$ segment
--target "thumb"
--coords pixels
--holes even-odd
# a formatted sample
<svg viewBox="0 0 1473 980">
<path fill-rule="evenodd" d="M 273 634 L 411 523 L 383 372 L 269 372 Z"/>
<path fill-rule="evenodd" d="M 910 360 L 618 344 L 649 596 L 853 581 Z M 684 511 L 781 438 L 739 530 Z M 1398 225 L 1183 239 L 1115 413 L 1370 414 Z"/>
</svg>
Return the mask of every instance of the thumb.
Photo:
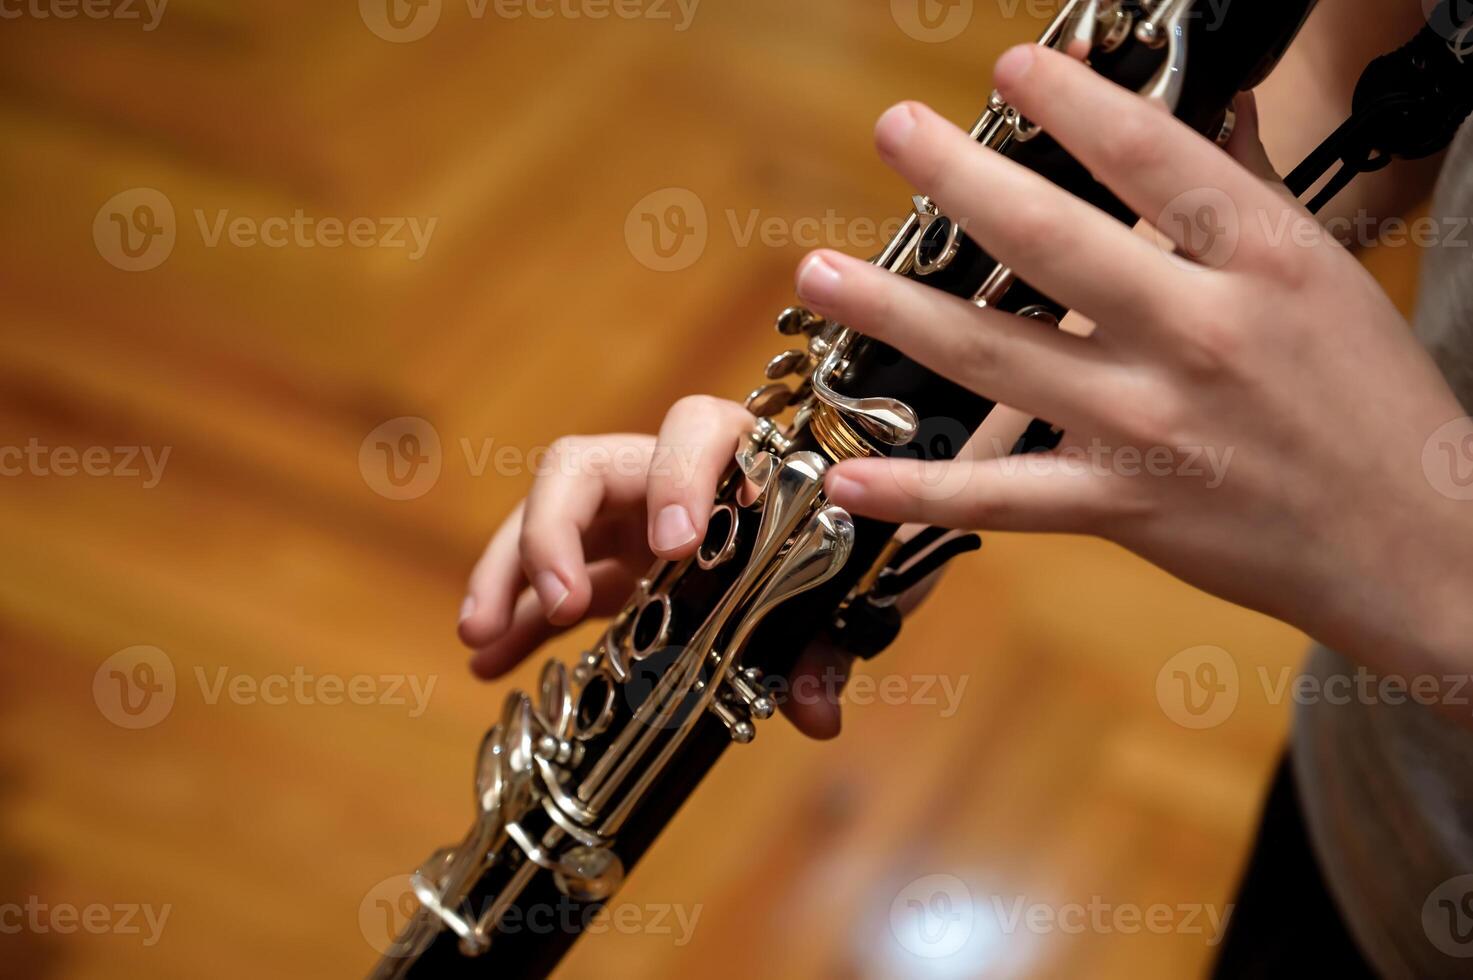
<svg viewBox="0 0 1473 980">
<path fill-rule="evenodd" d="M 1261 138 L 1259 112 L 1254 92 L 1242 92 L 1235 101 L 1236 121 L 1234 130 L 1225 148 L 1231 157 L 1261 179 L 1273 185 L 1282 186 L 1282 178 L 1274 168 Z"/>
<path fill-rule="evenodd" d="M 780 709 L 799 730 L 809 737 L 821 740 L 832 739 L 838 735 L 841 727 L 841 697 L 852 667 L 853 656 L 821 640 L 811 645 L 801 654 L 790 678 L 787 697 L 779 698 Z"/>
</svg>

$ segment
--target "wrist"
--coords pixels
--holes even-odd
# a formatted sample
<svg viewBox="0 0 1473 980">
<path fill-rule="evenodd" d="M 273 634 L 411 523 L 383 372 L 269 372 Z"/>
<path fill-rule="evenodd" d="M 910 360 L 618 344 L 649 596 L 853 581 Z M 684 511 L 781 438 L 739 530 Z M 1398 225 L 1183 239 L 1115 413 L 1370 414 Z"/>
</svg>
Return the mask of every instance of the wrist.
<svg viewBox="0 0 1473 980">
<path fill-rule="evenodd" d="M 1318 637 L 1350 658 L 1391 676 L 1473 674 L 1473 547 L 1473 503 L 1439 497 L 1435 500 L 1421 499 L 1404 512 L 1404 520 L 1391 520 L 1379 513 L 1376 530 L 1362 538 L 1369 545 L 1360 564 L 1348 564 L 1345 570 L 1350 581 L 1342 586 L 1324 636 Z"/>
</svg>

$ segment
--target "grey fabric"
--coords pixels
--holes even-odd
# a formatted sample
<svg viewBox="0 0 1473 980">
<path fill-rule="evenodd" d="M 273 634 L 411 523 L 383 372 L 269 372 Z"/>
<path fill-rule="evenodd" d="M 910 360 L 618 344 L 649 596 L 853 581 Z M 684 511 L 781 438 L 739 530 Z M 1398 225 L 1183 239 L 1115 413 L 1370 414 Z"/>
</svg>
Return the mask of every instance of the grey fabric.
<svg viewBox="0 0 1473 980">
<path fill-rule="evenodd" d="M 1343 697 L 1308 699 L 1297 707 L 1293 739 L 1295 770 L 1312 839 L 1333 894 L 1365 954 L 1387 978 L 1473 977 L 1473 729 L 1460 726 L 1435 709 L 1408 698 L 1402 703 Z M 1473 232 L 1457 226 L 1473 213 L 1473 128 L 1463 127 L 1440 178 L 1431 215 L 1457 240 L 1426 250 L 1415 326 L 1419 339 L 1431 351 L 1471 416 L 1473 407 Z M 1314 649 L 1305 670 L 1322 685 L 1339 676 L 1340 691 L 1355 691 L 1355 665 L 1328 649 Z M 1473 705 L 1472 682 L 1460 694 Z M 1453 700 L 1452 687 L 1442 689 Z"/>
</svg>

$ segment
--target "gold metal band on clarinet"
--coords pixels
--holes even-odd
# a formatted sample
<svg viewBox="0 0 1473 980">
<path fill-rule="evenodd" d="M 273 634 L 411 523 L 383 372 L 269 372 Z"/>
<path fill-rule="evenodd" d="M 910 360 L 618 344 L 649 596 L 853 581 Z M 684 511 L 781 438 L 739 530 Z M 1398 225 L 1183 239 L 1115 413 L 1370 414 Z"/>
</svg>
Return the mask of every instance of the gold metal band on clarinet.
<svg viewBox="0 0 1473 980">
<path fill-rule="evenodd" d="M 823 449 L 836 463 L 851 459 L 863 458 L 879 455 L 864 438 L 854 431 L 836 410 L 825 404 L 819 403 L 810 421 L 810 427 L 815 438 Z"/>
</svg>

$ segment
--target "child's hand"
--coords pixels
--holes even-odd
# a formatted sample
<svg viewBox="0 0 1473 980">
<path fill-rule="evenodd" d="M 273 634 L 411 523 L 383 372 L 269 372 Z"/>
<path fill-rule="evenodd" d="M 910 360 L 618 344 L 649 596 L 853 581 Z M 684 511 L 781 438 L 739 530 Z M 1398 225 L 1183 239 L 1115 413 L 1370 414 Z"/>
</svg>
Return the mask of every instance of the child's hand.
<svg viewBox="0 0 1473 980">
<path fill-rule="evenodd" d="M 1397 311 L 1369 275 L 1272 181 L 1247 101 L 1231 156 L 1149 103 L 1057 52 L 1030 46 L 1010 52 L 998 65 L 997 87 L 1020 112 L 1044 128 L 1130 206 L 1197 261 L 1182 259 L 975 141 L 921 105 L 899 105 L 880 120 L 876 138 L 883 158 L 1023 279 L 1098 324 L 1085 338 L 968 303 L 831 251 L 812 254 L 799 269 L 799 293 L 814 310 L 881 340 L 967 387 L 1063 427 L 1069 435 L 1058 453 L 1028 459 L 927 464 L 873 459 L 843 463 L 828 473 L 831 500 L 861 515 L 950 526 L 1096 534 L 1110 538 L 1208 591 L 1283 619 L 1373 666 L 1455 658 L 1473 633 L 1469 580 L 1473 573 L 1473 507 L 1438 493 L 1424 474 L 1421 455 L 1434 431 L 1466 414 Z"/>
</svg>

